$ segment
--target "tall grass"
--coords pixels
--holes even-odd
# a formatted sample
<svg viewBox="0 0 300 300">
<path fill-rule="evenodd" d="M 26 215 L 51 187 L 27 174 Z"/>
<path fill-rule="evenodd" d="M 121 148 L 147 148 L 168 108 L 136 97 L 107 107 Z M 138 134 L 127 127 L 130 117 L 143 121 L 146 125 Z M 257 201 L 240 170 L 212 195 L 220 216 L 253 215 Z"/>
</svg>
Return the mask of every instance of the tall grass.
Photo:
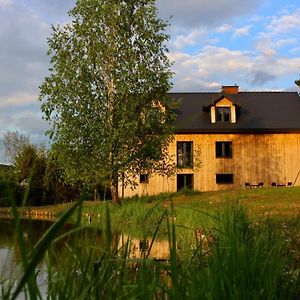
<svg viewBox="0 0 300 300">
<path fill-rule="evenodd" d="M 106 206 L 102 236 L 92 238 L 81 223 L 81 202 L 74 205 L 59 218 L 33 247 L 26 249 L 19 223 L 19 217 L 14 204 L 13 208 L 16 224 L 16 232 L 23 265 L 23 274 L 19 281 L 2 284 L 0 291 L 2 299 L 15 299 L 24 293 L 28 299 L 105 299 L 296 299 L 300 292 L 300 271 L 290 269 L 289 259 L 283 243 L 270 222 L 259 224 L 253 223 L 249 218 L 245 209 L 237 204 L 220 211 L 216 216 L 204 216 L 213 219 L 214 224 L 211 233 L 193 241 L 194 247 L 178 250 L 178 230 L 176 212 L 172 206 L 167 210 L 157 204 L 153 205 L 150 210 L 144 211 L 138 205 L 140 218 L 136 225 L 141 227 L 146 219 L 152 218 L 154 222 L 150 247 L 139 259 L 133 259 L 130 238 L 120 243 L 120 236 L 113 231 L 110 209 Z M 167 232 L 170 254 L 167 260 L 160 261 L 150 257 L 150 250 L 162 227 Z M 43 295 L 37 283 L 36 265 L 43 259 L 47 262 L 47 295 Z M 76 225 L 72 231 L 62 235 L 58 232 L 74 213 L 76 217 Z M 133 214 L 134 210 L 122 210 L 122 214 Z"/>
</svg>

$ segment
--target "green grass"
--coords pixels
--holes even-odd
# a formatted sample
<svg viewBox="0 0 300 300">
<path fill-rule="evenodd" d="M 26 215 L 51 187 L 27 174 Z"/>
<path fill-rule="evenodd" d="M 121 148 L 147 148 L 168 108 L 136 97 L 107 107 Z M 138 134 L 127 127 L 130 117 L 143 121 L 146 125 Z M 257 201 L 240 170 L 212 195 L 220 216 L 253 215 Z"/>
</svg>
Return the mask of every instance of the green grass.
<svg viewBox="0 0 300 300">
<path fill-rule="evenodd" d="M 112 231 L 111 223 L 112 219 L 109 206 L 105 206 L 105 230 L 100 241 L 89 236 L 80 223 L 81 203 L 77 203 L 64 213 L 32 248 L 20 247 L 24 270 L 21 279 L 16 282 L 10 282 L 0 289 L 3 299 L 17 299 L 23 292 L 31 299 L 42 299 L 43 297 L 36 282 L 36 268 L 42 257 L 46 257 L 48 277 L 47 291 L 48 299 L 240 299 L 296 299 L 299 292 L 300 272 L 293 266 L 291 253 L 286 252 L 285 244 L 275 229 L 272 221 L 261 224 L 254 223 L 249 217 L 246 208 L 239 204 L 227 204 L 212 217 L 214 219 L 210 239 L 195 239 L 193 246 L 179 250 L 178 245 L 177 227 L 174 221 L 175 209 L 171 201 L 169 209 L 164 209 L 156 221 L 156 229 L 152 236 L 154 240 L 164 221 L 166 222 L 166 231 L 170 252 L 169 260 L 157 261 L 150 258 L 148 251 L 139 259 L 133 259 L 131 255 L 130 238 L 120 246 L 119 240 L 120 236 Z M 60 237 L 58 231 L 72 214 L 77 215 L 77 225 L 72 232 Z M 22 235 L 16 225 L 17 237 L 22 245 Z M 152 217 L 149 209 L 148 217 Z M 153 208 L 153 215 L 157 214 Z"/>
<path fill-rule="evenodd" d="M 300 210 L 300 187 L 293 187 L 283 188 L 264 188 L 233 190 L 201 193 L 197 192 L 184 192 L 173 194 L 163 194 L 156 196 L 147 197 L 124 199 L 121 208 L 114 205 L 109 201 L 105 202 L 84 201 L 82 209 L 82 224 L 97 227 L 105 227 L 105 209 L 107 204 L 109 208 L 111 216 L 111 225 L 115 231 L 125 231 L 129 234 L 139 237 L 152 235 L 156 227 L 156 223 L 161 214 L 164 210 L 170 210 L 170 204 L 172 199 L 174 210 L 174 221 L 177 227 L 177 235 L 180 240 L 185 239 L 190 240 L 193 236 L 195 228 L 204 228 L 208 229 L 212 227 L 214 223 L 213 217 L 221 210 L 229 204 L 238 203 L 246 207 L 249 215 L 255 222 L 263 222 L 266 218 L 274 220 L 277 224 L 277 228 L 284 233 L 286 239 L 292 238 L 297 245 L 296 238 L 300 239 L 299 234 L 289 235 L 290 232 L 300 232 Z M 49 218 L 53 220 L 59 216 L 70 207 L 72 203 L 58 205 L 39 207 L 33 207 L 22 210 L 26 211 L 30 210 L 31 214 L 25 214 L 25 217 L 31 216 L 33 218 Z M 161 226 L 159 234 L 166 233 L 167 227 L 165 220 Z M 10 209 L 1 208 L 0 215 L 10 215 Z"/>
<path fill-rule="evenodd" d="M 53 207 L 44 207 L 39 210 L 51 210 L 58 217 L 55 222 L 35 244 L 26 246 L 20 226 L 19 211 L 12 200 L 12 210 L 16 225 L 15 232 L 23 268 L 22 277 L 17 281 L 0 282 L 0 296 L 4 299 L 17 299 L 23 292 L 31 299 L 42 299 L 43 296 L 37 283 L 37 267 L 41 260 L 46 259 L 48 276 L 47 283 L 48 299 L 221 299 L 295 299 L 300 292 L 299 232 L 300 226 L 299 210 L 300 200 L 300 188 L 263 189 L 185 194 L 166 194 L 155 197 L 132 198 L 124 201 L 121 208 L 110 203 L 92 202 L 67 204 Z M 166 240 L 169 248 L 169 256 L 166 261 L 158 261 L 150 257 L 150 249 L 155 246 L 152 242 L 162 236 Z M 141 255 L 141 259 L 132 258 L 132 243 L 135 235 L 140 239 L 151 238 L 150 248 Z M 101 240 L 85 229 L 87 225 L 102 229 Z M 61 235 L 60 231 L 67 221 L 74 223 L 73 230 Z M 121 232 L 126 233 L 124 242 L 120 244 Z M 205 233 L 198 237 L 197 232 Z"/>
</svg>

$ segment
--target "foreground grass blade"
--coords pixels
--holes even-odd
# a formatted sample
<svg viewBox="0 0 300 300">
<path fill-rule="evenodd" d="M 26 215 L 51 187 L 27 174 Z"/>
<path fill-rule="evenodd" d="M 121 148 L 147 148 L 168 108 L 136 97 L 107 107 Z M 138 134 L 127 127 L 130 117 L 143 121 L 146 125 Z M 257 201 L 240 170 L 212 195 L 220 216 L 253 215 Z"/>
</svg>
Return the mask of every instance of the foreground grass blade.
<svg viewBox="0 0 300 300">
<path fill-rule="evenodd" d="M 22 289 L 27 282 L 35 271 L 35 269 L 40 260 L 43 258 L 45 253 L 55 238 L 57 234 L 62 227 L 65 223 L 79 206 L 81 205 L 81 200 L 76 203 L 70 208 L 50 227 L 43 236 L 36 244 L 33 249 L 31 258 L 21 279 L 11 299 L 13 300 L 17 298 Z"/>
<path fill-rule="evenodd" d="M 25 272 L 28 266 L 28 258 L 26 253 L 26 249 L 25 245 L 24 238 L 20 223 L 21 222 L 15 200 L 11 190 L 7 190 L 7 193 L 9 196 L 11 207 L 15 222 L 16 240 L 18 241 L 18 245 L 20 252 L 22 260 L 23 268 L 24 272 Z M 34 273 L 31 273 L 26 282 L 28 286 L 30 297 L 33 300 L 37 298 L 36 295 L 40 295 L 37 287 L 36 284 Z M 23 200 L 23 204 L 27 202 L 26 201 L 28 196 L 28 189 L 27 189 L 24 196 Z M 22 214 L 22 210 L 21 208 L 20 214 Z"/>
</svg>

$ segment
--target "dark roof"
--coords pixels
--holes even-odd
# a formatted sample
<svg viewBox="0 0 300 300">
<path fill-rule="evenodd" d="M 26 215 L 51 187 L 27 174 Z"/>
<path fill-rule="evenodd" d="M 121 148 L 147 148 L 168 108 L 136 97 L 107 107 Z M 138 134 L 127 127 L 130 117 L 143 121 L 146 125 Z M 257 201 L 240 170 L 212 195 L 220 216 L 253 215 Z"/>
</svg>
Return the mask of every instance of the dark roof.
<svg viewBox="0 0 300 300">
<path fill-rule="evenodd" d="M 300 96 L 295 92 L 240 92 L 232 98 L 234 104 L 237 104 L 237 122 L 233 124 L 231 123 L 211 123 L 209 113 L 206 108 L 214 102 L 219 93 L 170 93 L 171 97 L 179 101 L 179 105 L 176 110 L 177 116 L 175 123 L 175 131 L 178 133 L 199 132 L 203 133 L 242 132 L 300 132 Z"/>
</svg>

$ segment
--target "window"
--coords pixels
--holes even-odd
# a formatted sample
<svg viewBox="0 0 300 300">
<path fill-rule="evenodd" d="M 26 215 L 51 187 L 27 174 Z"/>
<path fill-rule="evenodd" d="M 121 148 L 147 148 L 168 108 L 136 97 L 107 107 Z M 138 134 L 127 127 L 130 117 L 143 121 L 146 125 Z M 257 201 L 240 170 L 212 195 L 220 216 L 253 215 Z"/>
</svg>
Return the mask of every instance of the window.
<svg viewBox="0 0 300 300">
<path fill-rule="evenodd" d="M 231 120 L 231 108 L 229 107 L 216 107 L 216 121 L 219 122 L 230 122 Z"/>
<path fill-rule="evenodd" d="M 233 184 L 233 174 L 216 174 L 216 183 L 219 184 Z"/>
<path fill-rule="evenodd" d="M 148 174 L 140 174 L 140 183 L 148 183 L 149 182 L 149 178 Z"/>
<path fill-rule="evenodd" d="M 193 174 L 178 174 L 177 177 L 177 191 L 184 189 L 188 189 L 193 190 L 194 182 Z"/>
<path fill-rule="evenodd" d="M 193 150 L 193 143 L 191 142 L 177 142 L 177 166 L 182 168 L 184 167 L 188 168 L 192 168 L 193 166 L 193 154 L 192 156 Z"/>
<path fill-rule="evenodd" d="M 216 158 L 231 158 L 232 156 L 232 142 L 216 142 Z"/>
<path fill-rule="evenodd" d="M 139 245 L 140 252 L 141 251 L 145 251 L 149 249 L 149 241 L 147 240 L 140 240 Z"/>
</svg>

